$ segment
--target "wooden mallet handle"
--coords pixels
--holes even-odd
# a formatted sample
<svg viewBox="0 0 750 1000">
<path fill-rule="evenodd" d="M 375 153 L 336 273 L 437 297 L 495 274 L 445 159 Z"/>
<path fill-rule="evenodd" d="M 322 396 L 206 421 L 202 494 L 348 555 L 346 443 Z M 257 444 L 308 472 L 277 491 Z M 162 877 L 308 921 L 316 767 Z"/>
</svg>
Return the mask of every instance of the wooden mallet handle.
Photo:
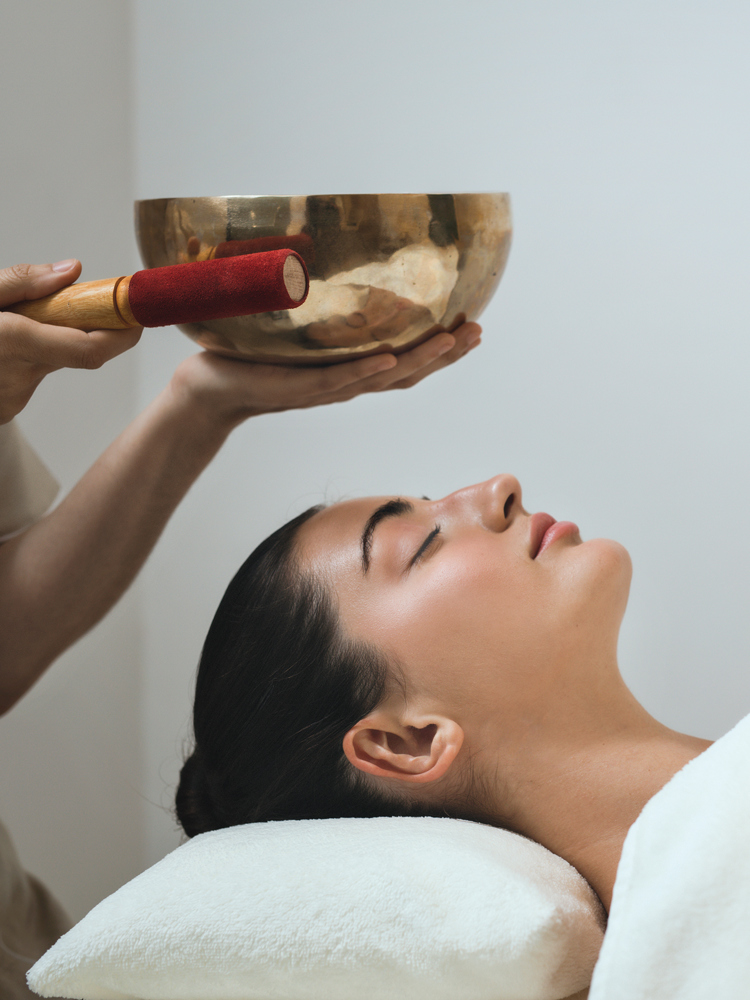
<svg viewBox="0 0 750 1000">
<path fill-rule="evenodd" d="M 130 308 L 128 293 L 131 275 L 83 283 L 72 284 L 49 296 L 12 305 L 7 311 L 15 312 L 42 323 L 90 330 L 95 329 L 123 329 L 139 325 Z"/>
</svg>

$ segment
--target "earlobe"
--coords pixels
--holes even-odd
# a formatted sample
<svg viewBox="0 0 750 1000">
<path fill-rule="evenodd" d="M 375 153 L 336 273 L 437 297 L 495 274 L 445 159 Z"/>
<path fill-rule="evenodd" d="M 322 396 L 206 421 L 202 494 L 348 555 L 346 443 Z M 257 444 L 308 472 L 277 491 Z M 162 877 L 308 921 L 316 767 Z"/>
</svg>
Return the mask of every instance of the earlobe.
<svg viewBox="0 0 750 1000">
<path fill-rule="evenodd" d="M 436 780 L 446 774 L 460 750 L 463 740 L 463 730 L 452 720 L 438 715 L 409 720 L 410 724 L 398 720 L 384 710 L 377 710 L 351 728 L 343 740 L 344 753 L 351 764 L 363 772 L 383 777 L 394 778 L 413 783 L 424 783 Z"/>
</svg>

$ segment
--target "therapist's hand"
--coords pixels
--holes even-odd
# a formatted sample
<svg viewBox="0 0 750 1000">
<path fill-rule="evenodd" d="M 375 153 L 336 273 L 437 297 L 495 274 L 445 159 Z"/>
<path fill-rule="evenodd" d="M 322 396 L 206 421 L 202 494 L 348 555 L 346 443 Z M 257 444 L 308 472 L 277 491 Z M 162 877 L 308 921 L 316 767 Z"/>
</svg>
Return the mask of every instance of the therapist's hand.
<svg viewBox="0 0 750 1000">
<path fill-rule="evenodd" d="M 482 330 L 477 323 L 465 323 L 451 333 L 440 332 L 422 344 L 400 355 L 382 354 L 325 367 L 293 367 L 229 359 L 206 351 L 193 355 L 181 364 L 173 376 L 170 387 L 176 401 L 195 410 L 196 404 L 210 419 L 224 421 L 229 428 L 254 415 L 345 401 L 363 393 L 409 388 L 434 372 L 456 361 L 479 344 Z"/>
<path fill-rule="evenodd" d="M 96 330 L 87 332 L 60 326 L 43 324 L 14 313 L 1 311 L 6 307 L 22 301 L 40 298 L 59 290 L 77 279 L 81 271 L 79 260 L 67 260 L 56 264 L 34 265 L 23 264 L 0 270 L 0 424 L 8 422 L 23 409 L 44 376 L 63 367 L 95 369 L 136 344 L 142 331 L 140 327 L 123 330 Z"/>
</svg>

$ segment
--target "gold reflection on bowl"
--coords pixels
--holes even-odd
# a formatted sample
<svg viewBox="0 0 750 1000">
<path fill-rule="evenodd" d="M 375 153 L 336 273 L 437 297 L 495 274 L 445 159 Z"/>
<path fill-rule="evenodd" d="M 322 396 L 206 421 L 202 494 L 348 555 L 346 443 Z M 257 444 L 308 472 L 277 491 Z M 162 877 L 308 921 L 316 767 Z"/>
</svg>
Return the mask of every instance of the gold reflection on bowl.
<svg viewBox="0 0 750 1000">
<path fill-rule="evenodd" d="M 401 352 L 440 330 L 451 330 L 464 321 L 478 318 L 498 286 L 507 261 L 512 233 L 509 195 L 498 193 L 470 194 L 375 194 L 308 196 L 238 196 L 148 200 L 135 203 L 135 223 L 143 264 L 150 267 L 291 247 L 304 258 L 311 278 L 308 299 L 297 309 L 180 325 L 181 330 L 208 350 L 249 359 L 297 365 L 329 363 L 383 351 Z"/>
</svg>

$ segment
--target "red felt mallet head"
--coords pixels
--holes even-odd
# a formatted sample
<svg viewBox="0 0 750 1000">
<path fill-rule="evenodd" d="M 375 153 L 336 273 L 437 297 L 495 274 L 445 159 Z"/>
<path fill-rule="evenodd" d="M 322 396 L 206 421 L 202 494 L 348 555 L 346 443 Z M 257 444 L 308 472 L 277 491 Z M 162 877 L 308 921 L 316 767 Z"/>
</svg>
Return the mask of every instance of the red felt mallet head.
<svg viewBox="0 0 750 1000">
<path fill-rule="evenodd" d="M 307 272 L 301 257 L 289 248 L 271 251 L 143 270 L 132 275 L 127 290 L 130 309 L 139 324 L 148 327 L 171 325 L 288 309 L 301 305 L 308 293 L 309 283 Z"/>
</svg>

